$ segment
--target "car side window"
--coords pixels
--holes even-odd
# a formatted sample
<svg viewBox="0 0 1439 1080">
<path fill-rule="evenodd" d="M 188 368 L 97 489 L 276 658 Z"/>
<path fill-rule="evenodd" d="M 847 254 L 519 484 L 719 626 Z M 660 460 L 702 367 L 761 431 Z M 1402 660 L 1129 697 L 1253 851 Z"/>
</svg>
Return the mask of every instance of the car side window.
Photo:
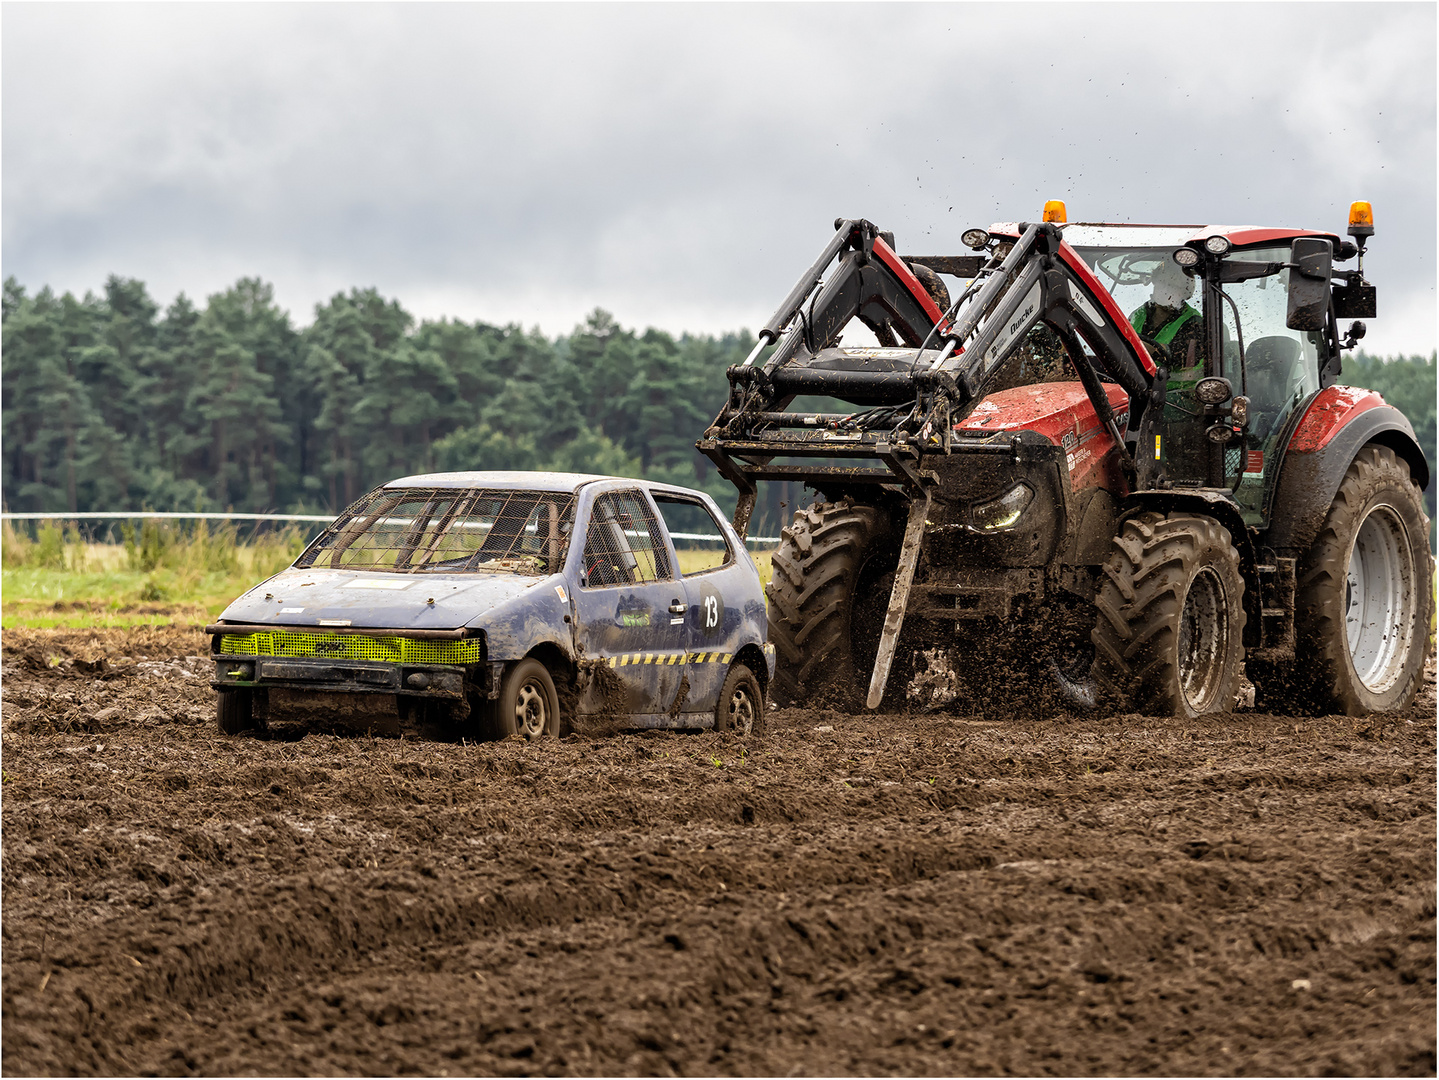
<svg viewBox="0 0 1439 1080">
<path fill-rule="evenodd" d="M 588 588 L 669 580 L 672 576 L 669 561 L 657 519 L 639 492 L 623 491 L 600 495 L 595 499 L 587 532 L 584 554 L 584 583 Z"/>
<path fill-rule="evenodd" d="M 655 494 L 654 498 L 669 531 L 678 557 L 680 575 L 687 577 L 708 572 L 733 563 L 735 556 L 722 528 L 706 505 L 698 500 L 669 495 Z"/>
</svg>

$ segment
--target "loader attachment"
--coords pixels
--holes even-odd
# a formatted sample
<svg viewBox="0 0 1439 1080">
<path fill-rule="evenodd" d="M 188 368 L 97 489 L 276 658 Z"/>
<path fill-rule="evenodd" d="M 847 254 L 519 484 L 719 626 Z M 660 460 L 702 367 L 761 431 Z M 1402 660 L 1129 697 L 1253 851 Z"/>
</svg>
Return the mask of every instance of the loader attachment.
<svg viewBox="0 0 1439 1080">
<path fill-rule="evenodd" d="M 866 221 L 840 220 L 834 237 L 760 333 L 760 342 L 744 363 L 728 370 L 729 400 L 697 446 L 740 491 L 733 525 L 745 536 L 759 480 L 798 480 L 830 497 L 907 507 L 905 534 L 868 692 L 869 708 L 881 702 L 909 600 L 942 460 L 956 453 L 956 429 L 985 395 L 1004 388 L 1011 356 L 1040 325 L 1071 368 L 1116 449 L 1129 487 L 1147 485 L 1153 466 L 1129 453 L 1124 440 L 1144 423 L 1155 367 L 1127 320 L 1053 224 L 1022 225 L 1017 236 L 982 256 L 898 256 L 890 237 Z M 964 440 L 966 456 L 1009 455 L 1018 463 L 1026 452 L 1018 432 L 1008 439 Z M 840 335 L 855 318 L 871 328 L 880 347 L 844 348 Z M 970 284 L 952 304 L 933 267 L 970 278 Z M 795 410 L 796 398 L 822 396 L 852 407 L 847 411 Z M 1118 382 L 1130 397 L 1122 418 L 1111 404 L 1104 382 Z"/>
<path fill-rule="evenodd" d="M 1005 360 L 1035 326 L 1043 323 L 1056 337 L 1106 428 L 1122 447 L 1124 439 L 1102 383 L 1119 382 L 1130 396 L 1129 419 L 1132 432 L 1146 410 L 1155 366 L 1111 298 L 1051 224 L 1029 225 L 989 256 L 900 256 L 870 222 L 842 220 L 832 241 L 760 332 L 760 342 L 745 362 L 727 370 L 731 391 L 724 407 L 697 446 L 741 492 L 735 527 L 745 533 L 757 480 L 798 480 L 827 491 L 887 487 L 913 498 L 926 486 L 924 457 L 951 453 L 954 427 L 997 382 Z M 972 284 L 943 311 L 920 277 L 935 278 L 929 264 L 972 276 Z M 883 342 L 879 348 L 843 348 L 840 333 L 857 317 Z M 800 396 L 822 396 L 856 407 L 846 412 L 794 411 L 791 407 Z M 1145 468 L 1125 453 L 1132 484 Z"/>
</svg>

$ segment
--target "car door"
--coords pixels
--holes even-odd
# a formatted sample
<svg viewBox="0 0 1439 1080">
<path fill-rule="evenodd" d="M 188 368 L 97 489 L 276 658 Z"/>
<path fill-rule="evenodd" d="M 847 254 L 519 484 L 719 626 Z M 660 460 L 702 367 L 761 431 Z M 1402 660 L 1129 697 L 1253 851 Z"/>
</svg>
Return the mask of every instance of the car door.
<svg viewBox="0 0 1439 1080">
<path fill-rule="evenodd" d="M 682 584 L 675 579 L 660 523 L 640 490 L 621 490 L 595 495 L 586 524 L 580 580 L 574 594 L 576 642 L 582 657 L 604 659 L 627 691 L 627 712 L 638 715 L 669 713 L 685 674 L 685 595 Z"/>
<path fill-rule="evenodd" d="M 732 659 L 743 643 L 745 620 L 744 601 L 757 593 L 753 569 L 747 566 L 711 510 L 700 499 L 668 491 L 651 491 L 676 550 L 680 584 L 684 590 L 688 690 L 682 710 L 689 713 L 713 713 Z"/>
</svg>

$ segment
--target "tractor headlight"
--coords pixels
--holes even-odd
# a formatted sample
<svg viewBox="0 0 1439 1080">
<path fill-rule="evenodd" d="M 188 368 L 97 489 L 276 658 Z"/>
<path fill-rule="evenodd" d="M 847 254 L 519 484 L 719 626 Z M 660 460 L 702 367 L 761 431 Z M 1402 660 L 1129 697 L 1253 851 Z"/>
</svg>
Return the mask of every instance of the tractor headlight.
<svg viewBox="0 0 1439 1080">
<path fill-rule="evenodd" d="M 961 236 L 961 242 L 972 250 L 979 251 L 987 247 L 991 237 L 985 229 L 973 228 L 963 232 Z"/>
<path fill-rule="evenodd" d="M 1220 405 L 1232 397 L 1232 387 L 1228 380 L 1222 377 L 1211 376 L 1200 379 L 1195 388 L 1195 397 L 1202 403 L 1215 406 Z"/>
<path fill-rule="evenodd" d="M 1015 524 L 1034 497 L 1034 491 L 1025 483 L 1021 482 L 996 499 L 973 506 L 972 521 L 976 528 L 988 531 L 1009 528 Z"/>
<path fill-rule="evenodd" d="M 1218 256 L 1223 256 L 1230 250 L 1231 244 L 1227 238 L 1221 235 L 1212 235 L 1207 238 L 1204 243 L 1204 247 L 1211 255 Z"/>
<path fill-rule="evenodd" d="M 1198 264 L 1200 257 L 1198 252 L 1191 248 L 1183 247 L 1173 252 L 1172 256 L 1174 260 L 1178 265 L 1187 269 L 1195 266 Z"/>
</svg>

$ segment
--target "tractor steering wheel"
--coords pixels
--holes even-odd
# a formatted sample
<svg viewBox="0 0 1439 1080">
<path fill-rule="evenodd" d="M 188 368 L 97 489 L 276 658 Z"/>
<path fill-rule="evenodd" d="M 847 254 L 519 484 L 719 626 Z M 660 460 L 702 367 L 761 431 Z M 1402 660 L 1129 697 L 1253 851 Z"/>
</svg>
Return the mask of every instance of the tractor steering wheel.
<svg viewBox="0 0 1439 1080">
<path fill-rule="evenodd" d="M 1138 334 L 1139 339 L 1150 353 L 1151 359 L 1158 360 L 1161 356 L 1163 366 L 1167 369 L 1173 369 L 1172 359 L 1169 347 L 1150 335 Z"/>
</svg>

